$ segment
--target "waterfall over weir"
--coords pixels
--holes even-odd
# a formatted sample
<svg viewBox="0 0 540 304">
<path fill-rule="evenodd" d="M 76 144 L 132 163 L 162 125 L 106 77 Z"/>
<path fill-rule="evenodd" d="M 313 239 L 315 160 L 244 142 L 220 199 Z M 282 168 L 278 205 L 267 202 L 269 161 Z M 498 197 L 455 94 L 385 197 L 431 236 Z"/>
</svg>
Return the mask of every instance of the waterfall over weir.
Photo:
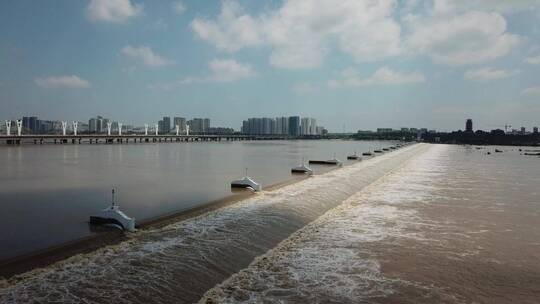
<svg viewBox="0 0 540 304">
<path fill-rule="evenodd" d="M 142 231 L 132 235 L 129 240 L 118 245 L 103 248 L 93 253 L 74 257 L 42 270 L 37 270 L 0 284 L 0 303 L 48 302 L 123 303 L 194 303 L 209 289 L 245 267 L 257 257 L 275 246 L 294 232 L 338 205 L 376 180 L 400 166 L 413 156 L 425 150 L 426 145 L 416 144 L 352 165 L 304 180 L 273 191 L 264 191 L 253 197 L 233 205 L 207 214 L 158 229 Z"/>
</svg>

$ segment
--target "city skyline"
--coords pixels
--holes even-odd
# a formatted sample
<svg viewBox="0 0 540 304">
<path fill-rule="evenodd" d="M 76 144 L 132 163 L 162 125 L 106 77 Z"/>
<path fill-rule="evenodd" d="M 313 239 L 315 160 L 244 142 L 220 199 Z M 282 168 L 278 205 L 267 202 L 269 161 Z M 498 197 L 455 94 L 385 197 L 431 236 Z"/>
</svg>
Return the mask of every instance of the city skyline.
<svg viewBox="0 0 540 304">
<path fill-rule="evenodd" d="M 4 119 L 14 119 L 28 114 L 58 120 L 85 120 L 89 116 L 103 113 L 134 125 L 140 125 L 166 113 L 181 113 L 186 117 L 211 117 L 216 125 L 238 129 L 238 122 L 248 117 L 276 117 L 296 115 L 315 118 L 332 132 L 391 127 L 416 126 L 420 120 L 425 128 L 450 131 L 465 117 L 476 117 L 478 128 L 489 130 L 507 125 L 538 126 L 540 89 L 539 3 L 535 1 L 420 1 L 344 1 L 337 7 L 333 1 L 226 1 L 207 3 L 192 1 L 151 2 L 142 0 L 91 1 L 57 1 L 54 6 L 44 2 L 24 1 L 0 3 L 1 28 L 0 35 L 0 112 Z M 300 7 L 308 8 L 305 14 L 298 15 Z M 438 29 L 436 37 L 427 28 Z"/>
</svg>

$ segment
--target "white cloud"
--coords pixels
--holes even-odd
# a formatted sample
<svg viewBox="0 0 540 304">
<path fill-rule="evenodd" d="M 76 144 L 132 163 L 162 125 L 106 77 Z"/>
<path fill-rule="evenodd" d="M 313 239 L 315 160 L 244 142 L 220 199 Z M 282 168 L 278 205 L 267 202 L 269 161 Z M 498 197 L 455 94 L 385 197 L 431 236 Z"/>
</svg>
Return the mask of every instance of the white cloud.
<svg viewBox="0 0 540 304">
<path fill-rule="evenodd" d="M 415 72 L 407 73 L 395 71 L 390 68 L 385 66 L 378 69 L 374 74 L 369 77 L 365 78 L 360 77 L 358 71 L 353 68 L 348 68 L 342 71 L 339 79 L 328 80 L 328 86 L 333 88 L 346 87 L 355 87 L 379 85 L 396 85 L 405 84 L 422 83 L 426 81 L 425 76 L 419 72 Z"/>
<path fill-rule="evenodd" d="M 540 55 L 536 55 L 538 56 L 533 56 L 527 57 L 524 61 L 529 64 L 534 65 L 540 65 Z"/>
<path fill-rule="evenodd" d="M 534 86 L 536 87 L 531 87 L 524 89 L 521 93 L 521 95 L 527 96 L 536 95 L 540 95 L 540 86 Z"/>
<path fill-rule="evenodd" d="M 454 11 L 458 11 L 462 12 L 472 10 L 494 11 L 504 13 L 513 13 L 523 11 L 528 11 L 540 9 L 540 3 L 536 0 L 435 0 L 433 5 L 441 7 L 445 6 L 452 9 Z"/>
<path fill-rule="evenodd" d="M 68 76 L 54 76 L 43 78 L 37 78 L 34 80 L 37 85 L 41 87 L 49 89 L 64 88 L 76 89 L 77 88 L 88 88 L 91 86 L 90 82 L 79 77 L 75 75 Z"/>
<path fill-rule="evenodd" d="M 407 46 L 411 51 L 425 54 L 431 58 L 434 62 L 447 65 L 461 65 L 482 63 L 496 59 L 509 53 L 511 49 L 518 45 L 520 41 L 520 37 L 506 31 L 506 21 L 503 16 L 497 13 L 491 13 L 473 11 L 460 14 L 436 15 L 423 18 L 414 18 L 410 23 L 412 33 L 407 40 Z M 444 8 L 445 14 L 453 9 Z"/>
<path fill-rule="evenodd" d="M 251 16 L 244 14 L 242 8 L 236 2 L 224 1 L 222 5 L 221 13 L 215 21 L 198 18 L 194 19 L 191 23 L 191 28 L 199 38 L 212 44 L 217 48 L 223 51 L 234 52 L 246 47 L 260 45 L 262 40 L 258 21 L 254 20 Z"/>
<path fill-rule="evenodd" d="M 243 64 L 238 62 L 234 60 L 224 60 L 214 59 L 209 63 L 209 67 L 212 72 L 212 76 L 207 79 L 217 82 L 233 82 L 239 80 L 254 77 L 255 73 L 252 67 L 248 64 Z"/>
<path fill-rule="evenodd" d="M 391 18 L 396 4 L 394 0 L 371 1 L 367 0 L 344 0 L 337 2 L 333 0 L 285 0 L 279 9 L 268 11 L 258 16 L 253 17 L 243 11 L 238 3 L 224 0 L 220 14 L 215 20 L 198 18 L 192 21 L 191 26 L 195 34 L 201 39 L 223 51 L 234 52 L 246 47 L 269 46 L 272 50 L 269 61 L 274 66 L 293 69 L 317 67 L 322 64 L 325 56 L 330 50 L 332 43 L 337 42 L 338 48 L 359 62 L 380 60 L 400 53 L 400 26 Z"/>
<path fill-rule="evenodd" d="M 190 76 L 174 82 L 164 83 L 158 83 L 149 85 L 149 89 L 166 90 L 174 89 L 180 86 L 196 83 L 204 83 L 219 82 L 224 83 L 233 82 L 254 77 L 257 75 L 251 65 L 235 61 L 237 60 L 227 59 L 215 59 L 210 61 L 208 65 L 211 73 L 207 76 L 202 77 Z"/>
<path fill-rule="evenodd" d="M 180 15 L 184 13 L 185 12 L 187 8 L 186 7 L 183 3 L 182 1 L 175 1 L 177 2 L 173 2 L 173 9 L 176 13 Z"/>
<path fill-rule="evenodd" d="M 518 70 L 507 71 L 509 70 L 496 69 L 489 67 L 484 68 L 474 69 L 467 70 L 464 74 L 464 79 L 474 81 L 479 81 L 483 82 L 488 81 L 508 78 L 519 74 Z"/>
<path fill-rule="evenodd" d="M 121 53 L 131 59 L 138 61 L 144 65 L 150 67 L 160 67 L 172 64 L 172 62 L 165 58 L 154 53 L 151 48 L 144 46 L 134 47 L 129 45 L 122 48 Z"/>
<path fill-rule="evenodd" d="M 142 5 L 132 4 L 130 0 L 91 0 L 87 7 L 87 15 L 91 20 L 96 21 L 102 21 L 114 23 L 125 23 L 130 19 L 137 16 L 142 14 L 143 10 Z"/>
</svg>

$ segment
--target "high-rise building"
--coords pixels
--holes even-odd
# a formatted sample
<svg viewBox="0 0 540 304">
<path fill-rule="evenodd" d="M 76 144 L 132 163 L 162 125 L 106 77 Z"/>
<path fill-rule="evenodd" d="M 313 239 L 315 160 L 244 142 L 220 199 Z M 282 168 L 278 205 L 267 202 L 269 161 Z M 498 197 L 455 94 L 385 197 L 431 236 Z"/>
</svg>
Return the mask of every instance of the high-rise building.
<svg viewBox="0 0 540 304">
<path fill-rule="evenodd" d="M 29 127 L 33 134 L 35 134 L 39 133 L 39 121 L 37 117 L 36 116 L 32 116 L 31 118 L 30 116 L 29 122 L 30 126 Z"/>
<path fill-rule="evenodd" d="M 205 133 L 209 132 L 210 128 L 210 119 L 208 118 L 204 118 L 203 121 L 203 133 Z"/>
<path fill-rule="evenodd" d="M 179 128 L 180 133 L 181 132 L 185 132 L 186 130 L 186 119 L 182 117 L 174 117 L 174 127 L 175 129 L 178 124 Z"/>
<path fill-rule="evenodd" d="M 466 124 L 465 131 L 468 132 L 473 132 L 473 123 L 472 119 L 468 119 L 466 120 Z"/>
<path fill-rule="evenodd" d="M 30 117 L 28 117 L 24 116 L 23 118 L 22 116 L 22 123 L 23 133 L 30 132 L 31 132 L 30 121 Z"/>
<path fill-rule="evenodd" d="M 309 133 L 310 123 L 310 119 L 305 117 L 303 117 L 301 118 L 300 131 L 300 135 L 308 135 Z"/>
<path fill-rule="evenodd" d="M 171 127 L 171 121 L 170 117 L 164 116 L 162 122 L 162 131 L 165 135 L 166 134 L 170 133 Z"/>
<path fill-rule="evenodd" d="M 288 134 L 289 128 L 289 121 L 288 117 L 282 117 L 278 119 L 281 120 L 281 129 L 279 134 L 286 135 Z"/>
<path fill-rule="evenodd" d="M 243 134 L 249 134 L 249 122 L 248 120 L 244 120 L 242 123 L 241 132 Z"/>
<path fill-rule="evenodd" d="M 298 116 L 290 116 L 288 120 L 288 134 L 292 136 L 299 136 L 300 134 L 300 117 Z"/>
<path fill-rule="evenodd" d="M 159 133 L 163 133 L 164 127 L 163 120 L 159 120 L 158 123 L 158 131 Z"/>
<path fill-rule="evenodd" d="M 526 128 L 525 127 L 521 127 L 521 131 L 520 132 L 521 134 L 525 134 L 526 132 Z"/>
<path fill-rule="evenodd" d="M 96 121 L 97 119 L 96 128 L 96 133 L 102 133 L 106 128 L 107 127 L 106 122 L 104 124 L 104 120 L 102 116 L 97 116 Z"/>
<path fill-rule="evenodd" d="M 538 133 L 538 127 L 533 127 L 533 133 L 536 134 Z"/>
<path fill-rule="evenodd" d="M 108 132 L 108 124 L 111 123 L 111 133 L 112 131 L 112 123 L 109 119 L 105 118 L 103 118 L 101 124 L 101 131 L 99 132 L 103 133 Z"/>
<path fill-rule="evenodd" d="M 97 120 L 96 118 L 92 118 L 89 120 L 88 127 L 88 132 L 91 133 L 96 133 L 97 131 Z"/>
<path fill-rule="evenodd" d="M 317 126 L 316 119 L 312 118 L 310 119 L 310 123 L 309 134 L 312 135 L 317 135 Z"/>
</svg>

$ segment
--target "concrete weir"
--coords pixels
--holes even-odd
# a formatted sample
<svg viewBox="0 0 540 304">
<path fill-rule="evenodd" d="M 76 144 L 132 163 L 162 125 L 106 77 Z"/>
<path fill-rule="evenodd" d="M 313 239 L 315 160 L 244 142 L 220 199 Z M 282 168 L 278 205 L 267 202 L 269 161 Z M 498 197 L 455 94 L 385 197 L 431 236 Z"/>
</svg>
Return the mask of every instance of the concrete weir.
<svg viewBox="0 0 540 304">
<path fill-rule="evenodd" d="M 293 233 L 340 204 L 366 187 L 430 148 L 427 144 L 415 144 L 376 157 L 275 189 L 263 191 L 235 204 L 192 218 L 170 224 L 161 228 L 143 230 L 131 235 L 128 240 L 117 245 L 108 246 L 91 253 L 75 256 L 57 264 L 19 276 L 0 285 L 0 303 L 14 303 L 32 299 L 42 302 L 143 303 L 192 303 L 198 301 L 205 292 L 247 266 L 256 258 L 274 247 Z"/>
</svg>

